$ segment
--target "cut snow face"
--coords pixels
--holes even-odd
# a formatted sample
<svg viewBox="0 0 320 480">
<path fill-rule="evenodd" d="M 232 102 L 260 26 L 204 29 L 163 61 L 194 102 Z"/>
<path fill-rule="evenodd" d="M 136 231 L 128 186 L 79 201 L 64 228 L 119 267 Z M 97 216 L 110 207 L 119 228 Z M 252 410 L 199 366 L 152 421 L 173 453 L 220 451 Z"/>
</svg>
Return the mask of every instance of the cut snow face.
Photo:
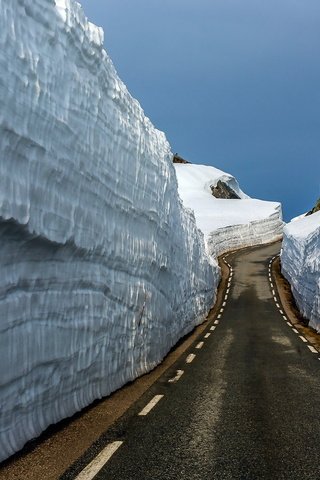
<svg viewBox="0 0 320 480">
<path fill-rule="evenodd" d="M 306 318 L 310 320 L 310 326 L 320 332 L 320 211 L 300 219 L 296 219 L 285 226 L 281 257 L 282 273 L 291 285 L 293 295 L 301 312 Z"/>
<path fill-rule="evenodd" d="M 204 320 L 213 303 L 220 272 L 216 263 L 206 255 L 202 234 L 197 227 L 192 212 L 184 208 L 178 194 L 171 149 L 163 133 L 156 129 L 119 78 L 109 57 L 102 45 L 104 32 L 88 22 L 79 4 L 72 0 L 0 0 L 1 71 L 0 94 L 0 286 L 1 290 L 0 309 L 0 374 L 1 382 L 0 461 L 9 456 L 50 425 L 73 413 L 155 367 L 179 339 Z"/>
<path fill-rule="evenodd" d="M 276 202 L 268 202 L 250 198 L 241 190 L 237 181 L 233 176 L 213 167 L 193 164 L 175 164 L 178 181 L 179 193 L 185 205 L 194 211 L 198 226 L 204 234 L 208 253 L 212 255 L 218 255 L 226 251 L 237 248 L 270 242 L 281 238 L 283 225 L 281 209 L 281 205 Z M 226 189 L 233 192 L 238 198 L 234 199 L 226 199 L 216 198 L 211 194 L 222 184 L 226 185 Z"/>
</svg>

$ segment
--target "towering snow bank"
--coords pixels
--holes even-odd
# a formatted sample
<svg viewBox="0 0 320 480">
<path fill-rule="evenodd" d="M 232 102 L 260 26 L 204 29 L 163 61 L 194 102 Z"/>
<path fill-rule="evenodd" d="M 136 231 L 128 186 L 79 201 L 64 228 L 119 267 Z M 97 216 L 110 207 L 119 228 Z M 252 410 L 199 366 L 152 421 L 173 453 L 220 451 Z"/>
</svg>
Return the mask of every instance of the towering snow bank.
<svg viewBox="0 0 320 480">
<path fill-rule="evenodd" d="M 171 151 L 163 133 L 156 130 L 118 77 L 111 61 L 102 46 L 103 32 L 87 21 L 79 4 L 70 0 L 0 0 L 0 270 L 0 375 L 1 381 L 0 460 L 6 458 L 49 425 L 71 414 L 154 367 L 178 339 L 203 320 L 214 300 L 214 291 L 218 281 L 219 269 L 206 255 L 202 235 L 196 226 L 193 214 L 184 209 L 178 195 Z"/>
<path fill-rule="evenodd" d="M 194 210 L 197 224 L 204 234 L 209 254 L 215 256 L 232 249 L 270 242 L 281 238 L 283 226 L 281 208 L 279 203 L 263 201 L 249 198 L 239 187 L 238 183 L 234 177 L 214 167 L 190 164 L 175 164 L 180 195 L 185 205 Z M 213 197 L 211 187 L 215 187 L 219 181 L 226 183 L 241 199 L 218 199 Z"/>
<path fill-rule="evenodd" d="M 286 225 L 284 229 L 284 234 L 281 258 L 282 273 L 290 283 L 294 297 L 301 312 L 306 318 L 310 320 L 310 325 L 319 332 L 320 330 L 320 211 L 309 216 L 294 221 Z"/>
</svg>

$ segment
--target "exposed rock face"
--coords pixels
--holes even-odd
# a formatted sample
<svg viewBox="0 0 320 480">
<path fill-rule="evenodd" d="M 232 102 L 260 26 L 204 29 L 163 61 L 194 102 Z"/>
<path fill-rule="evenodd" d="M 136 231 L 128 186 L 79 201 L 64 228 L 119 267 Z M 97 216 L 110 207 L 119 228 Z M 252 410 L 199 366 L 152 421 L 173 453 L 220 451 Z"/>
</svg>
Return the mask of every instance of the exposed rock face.
<svg viewBox="0 0 320 480">
<path fill-rule="evenodd" d="M 293 221 L 285 226 L 281 257 L 281 263 L 282 273 L 291 285 L 293 295 L 301 312 L 310 322 L 310 326 L 320 332 L 320 212 L 318 211 L 312 215 Z"/>
<path fill-rule="evenodd" d="M 154 367 L 178 340 L 204 319 L 213 302 L 219 275 L 217 264 L 207 258 L 201 233 L 197 229 L 193 214 L 181 205 L 170 147 L 163 133 L 156 130 L 118 77 L 111 61 L 103 47 L 103 32 L 87 21 L 79 4 L 72 0 L 0 0 L 0 184 L 0 344 L 1 411 L 0 430 L 0 460 L 6 458 L 51 424 L 68 416 Z"/>
<path fill-rule="evenodd" d="M 320 199 L 318 199 L 315 206 L 314 206 L 312 210 L 311 210 L 305 215 L 307 216 L 311 215 L 315 213 L 320 210 Z"/>
<path fill-rule="evenodd" d="M 173 157 L 173 163 L 182 164 L 189 164 L 192 162 L 189 162 L 177 154 L 176 153 Z"/>
<path fill-rule="evenodd" d="M 240 199 L 240 196 L 226 183 L 220 180 L 219 180 L 215 186 L 211 186 L 212 193 L 215 198 L 230 199 Z"/>
</svg>

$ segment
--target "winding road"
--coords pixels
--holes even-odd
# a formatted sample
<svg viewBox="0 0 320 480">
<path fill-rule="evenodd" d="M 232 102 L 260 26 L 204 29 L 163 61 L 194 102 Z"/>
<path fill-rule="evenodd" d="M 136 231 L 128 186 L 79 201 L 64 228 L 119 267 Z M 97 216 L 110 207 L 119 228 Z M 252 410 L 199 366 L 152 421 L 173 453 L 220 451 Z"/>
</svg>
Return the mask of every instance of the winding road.
<svg viewBox="0 0 320 480">
<path fill-rule="evenodd" d="M 61 479 L 94 480 L 210 480 L 239 479 L 248 480 L 267 479 L 320 480 L 320 465 L 318 459 L 320 443 L 320 419 L 319 410 L 320 388 L 319 354 L 288 320 L 280 304 L 271 271 L 271 263 L 279 248 L 279 243 L 240 251 L 226 256 L 225 260 L 230 266 L 230 275 L 221 307 L 212 322 L 188 350 L 86 453 L 82 458 L 63 475 Z"/>
</svg>

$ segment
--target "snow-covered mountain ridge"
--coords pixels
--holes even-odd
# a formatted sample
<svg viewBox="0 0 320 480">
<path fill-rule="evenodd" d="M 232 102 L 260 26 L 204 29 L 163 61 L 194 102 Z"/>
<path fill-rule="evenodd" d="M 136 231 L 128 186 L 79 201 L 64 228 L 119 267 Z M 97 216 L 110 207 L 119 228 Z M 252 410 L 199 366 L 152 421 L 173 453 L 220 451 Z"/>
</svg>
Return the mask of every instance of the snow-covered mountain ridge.
<svg viewBox="0 0 320 480">
<path fill-rule="evenodd" d="M 202 234 L 197 228 L 193 213 L 184 208 L 178 194 L 176 177 L 170 147 L 163 133 L 157 131 L 118 77 L 111 61 L 103 47 L 103 31 L 88 22 L 79 4 L 72 0 L 0 0 L 0 173 L 0 291 L 0 376 L 1 380 L 0 461 L 9 456 L 46 428 L 153 368 L 179 339 L 204 319 L 213 303 L 219 276 L 218 264 L 206 255 Z"/>
<path fill-rule="evenodd" d="M 178 181 L 179 192 L 185 206 L 194 210 L 195 215 L 198 226 L 204 234 L 208 253 L 214 257 L 233 249 L 270 242 L 281 239 L 283 226 L 281 203 L 264 201 L 250 198 L 241 190 L 237 181 L 233 176 L 213 167 L 209 166 L 190 164 L 175 164 Z M 216 187 L 219 181 L 230 187 L 240 199 L 226 199 L 214 198 L 212 194 L 212 187 Z"/>
<path fill-rule="evenodd" d="M 310 326 L 320 332 L 320 213 L 319 211 L 311 215 L 296 219 L 285 226 L 281 257 L 281 262 L 282 272 L 291 285 L 292 290 L 294 297 L 301 312 L 306 318 L 310 320 Z"/>
</svg>

